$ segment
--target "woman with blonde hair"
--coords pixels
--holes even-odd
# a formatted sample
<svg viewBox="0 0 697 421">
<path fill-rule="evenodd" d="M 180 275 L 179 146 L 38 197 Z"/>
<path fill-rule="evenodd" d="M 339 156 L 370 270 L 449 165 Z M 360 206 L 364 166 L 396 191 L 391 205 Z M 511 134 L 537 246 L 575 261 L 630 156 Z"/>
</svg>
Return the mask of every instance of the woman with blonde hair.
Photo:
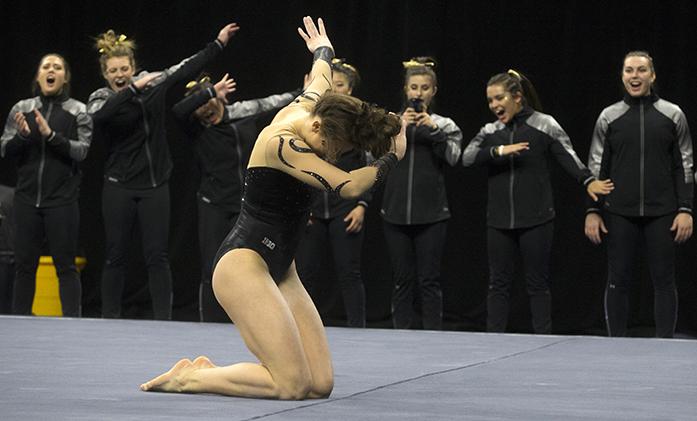
<svg viewBox="0 0 697 421">
<path fill-rule="evenodd" d="M 395 328 L 404 329 L 415 327 L 416 303 L 420 301 L 422 325 L 424 329 L 437 330 L 442 329 L 442 315 L 443 301 L 441 285 L 441 262 L 447 234 L 447 223 L 451 216 L 447 198 L 444 171 L 446 165 L 453 166 L 457 163 L 461 153 L 462 133 L 453 119 L 434 113 L 434 100 L 438 90 L 438 84 L 434 60 L 429 57 L 417 57 L 403 63 L 405 72 L 403 89 L 406 101 L 401 117 L 408 123 L 407 132 L 409 153 L 387 180 L 384 191 L 381 211 L 385 236 L 392 264 L 394 287 L 392 297 L 392 320 Z"/>
<path fill-rule="evenodd" d="M 97 90 L 90 95 L 87 108 L 92 117 L 107 151 L 102 202 L 106 242 L 106 256 L 102 276 L 102 316 L 106 318 L 121 317 L 121 302 L 125 279 L 126 258 L 130 243 L 133 225 L 138 221 L 140 228 L 155 319 L 170 319 L 172 311 L 172 282 L 167 250 L 169 233 L 169 179 L 172 167 L 165 131 L 166 93 L 175 83 L 193 78 L 224 48 L 230 38 L 240 27 L 233 23 L 222 28 L 216 39 L 195 55 L 162 72 L 136 74 L 137 67 L 134 55 L 135 43 L 124 35 L 118 35 L 111 29 L 97 38 L 96 47 L 99 51 L 102 74 L 108 86 Z"/>
</svg>

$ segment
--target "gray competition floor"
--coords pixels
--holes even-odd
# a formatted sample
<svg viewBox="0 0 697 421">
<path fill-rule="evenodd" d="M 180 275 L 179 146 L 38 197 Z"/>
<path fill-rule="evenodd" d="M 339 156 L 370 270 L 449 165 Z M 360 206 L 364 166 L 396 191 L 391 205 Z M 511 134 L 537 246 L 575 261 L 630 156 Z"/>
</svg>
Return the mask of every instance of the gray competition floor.
<svg viewBox="0 0 697 421">
<path fill-rule="evenodd" d="M 328 335 L 334 359 L 336 387 L 330 399 L 293 402 L 272 401 L 215 396 L 139 392 L 138 384 L 168 369 L 178 358 L 206 354 L 218 365 L 252 360 L 233 325 L 119 320 L 0 317 L 0 419 L 5 420 L 140 420 L 214 419 L 237 420 L 534 420 L 693 420 L 697 419 L 697 341 L 488 334 L 474 333 L 328 328 Z"/>
</svg>

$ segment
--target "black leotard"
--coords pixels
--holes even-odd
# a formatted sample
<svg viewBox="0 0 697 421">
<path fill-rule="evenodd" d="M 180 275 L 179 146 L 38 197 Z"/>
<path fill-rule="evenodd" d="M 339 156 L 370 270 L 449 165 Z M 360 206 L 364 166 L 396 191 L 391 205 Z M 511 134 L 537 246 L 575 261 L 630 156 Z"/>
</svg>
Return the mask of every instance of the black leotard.
<svg viewBox="0 0 697 421">
<path fill-rule="evenodd" d="M 268 167 L 250 167 L 245 178 L 241 212 L 235 225 L 221 245 L 214 261 L 214 267 L 224 254 L 234 249 L 243 248 L 254 250 L 263 258 L 276 284 L 282 280 L 294 258 L 303 228 L 308 220 L 310 207 L 315 189 L 308 185 L 279 170 Z"/>
</svg>

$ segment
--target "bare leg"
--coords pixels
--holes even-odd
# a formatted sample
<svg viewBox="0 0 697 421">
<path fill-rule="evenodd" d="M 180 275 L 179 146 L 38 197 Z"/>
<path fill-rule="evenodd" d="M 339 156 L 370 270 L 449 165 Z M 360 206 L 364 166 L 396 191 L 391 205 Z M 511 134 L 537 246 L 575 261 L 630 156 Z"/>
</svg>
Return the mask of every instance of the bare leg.
<svg viewBox="0 0 697 421">
<path fill-rule="evenodd" d="M 334 386 L 332 361 L 323 323 L 314 304 L 299 278 L 293 262 L 284 280 L 280 283 L 279 288 L 289 306 L 299 330 L 304 351 L 308 361 L 312 377 L 312 386 L 308 398 L 325 398 L 329 396 Z"/>
<path fill-rule="evenodd" d="M 244 249 L 236 249 L 226 254 L 217 265 L 213 278 L 214 291 L 218 300 L 231 318 L 251 352 L 259 359 L 260 363 L 240 363 L 224 367 L 197 368 L 193 363 L 179 362 L 169 371 L 145 384 L 148 390 L 196 393 L 207 392 L 236 396 L 284 399 L 302 399 L 307 398 L 312 386 L 312 376 L 295 319 L 286 301 L 269 274 L 265 263 L 256 252 Z"/>
</svg>

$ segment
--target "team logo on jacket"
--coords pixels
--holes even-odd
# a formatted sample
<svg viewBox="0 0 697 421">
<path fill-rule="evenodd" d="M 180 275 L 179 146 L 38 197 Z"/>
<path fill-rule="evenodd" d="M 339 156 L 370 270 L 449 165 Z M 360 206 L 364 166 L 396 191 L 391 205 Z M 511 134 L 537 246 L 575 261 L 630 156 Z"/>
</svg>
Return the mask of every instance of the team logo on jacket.
<svg viewBox="0 0 697 421">
<path fill-rule="evenodd" d="M 276 247 L 275 243 L 266 237 L 264 237 L 261 243 L 271 250 L 272 250 Z"/>
</svg>

